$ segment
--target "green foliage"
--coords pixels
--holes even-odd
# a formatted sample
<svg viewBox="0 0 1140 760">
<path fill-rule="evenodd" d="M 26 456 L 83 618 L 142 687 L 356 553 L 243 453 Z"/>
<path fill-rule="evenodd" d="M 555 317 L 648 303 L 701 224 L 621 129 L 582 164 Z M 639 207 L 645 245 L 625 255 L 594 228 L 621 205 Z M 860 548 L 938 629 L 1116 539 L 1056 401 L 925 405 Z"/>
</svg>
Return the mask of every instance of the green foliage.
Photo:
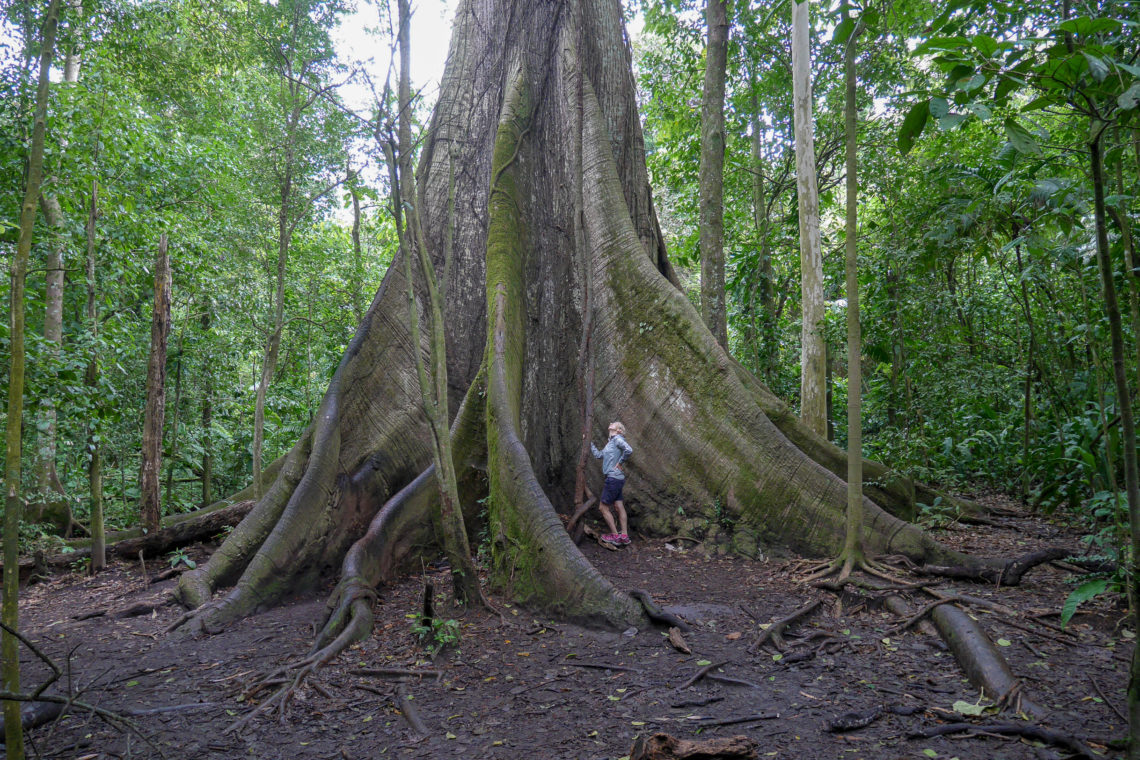
<svg viewBox="0 0 1140 760">
<path fill-rule="evenodd" d="M 1066 627 L 1068 623 L 1074 615 L 1078 606 L 1082 603 L 1091 599 L 1106 591 L 1109 586 L 1109 580 L 1102 578 L 1084 582 L 1068 595 L 1063 605 L 1060 619 L 1062 627 Z"/>
<path fill-rule="evenodd" d="M 187 555 L 184 549 L 180 548 L 169 554 L 168 560 L 171 568 L 175 568 L 182 565 L 192 570 L 197 567 L 196 562 Z"/>
<path fill-rule="evenodd" d="M 461 628 L 458 620 L 433 617 L 430 621 L 430 625 L 425 625 L 423 619 L 417 619 L 413 625 L 412 632 L 419 642 L 429 653 L 433 657 L 446 649 L 457 648 L 461 640 Z"/>
</svg>

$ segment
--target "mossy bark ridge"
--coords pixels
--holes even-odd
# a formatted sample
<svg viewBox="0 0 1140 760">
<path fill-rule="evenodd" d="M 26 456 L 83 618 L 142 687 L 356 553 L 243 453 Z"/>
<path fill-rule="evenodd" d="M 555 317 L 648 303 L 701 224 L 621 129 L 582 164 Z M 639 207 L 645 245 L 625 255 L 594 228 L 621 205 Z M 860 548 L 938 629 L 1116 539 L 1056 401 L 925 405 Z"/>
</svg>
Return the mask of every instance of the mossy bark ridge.
<svg viewBox="0 0 1140 760">
<path fill-rule="evenodd" d="M 567 617 L 616 627 L 646 622 L 640 603 L 607 582 L 568 539 L 557 512 L 572 512 L 583 415 L 578 383 L 587 280 L 591 285 L 595 420 L 622 419 L 637 452 L 629 464 L 628 497 L 644 531 L 674 531 L 694 516 L 722 519 L 757 541 L 818 556 L 835 554 L 842 540 L 846 492 L 842 452 L 806 430 L 768 390 L 727 355 L 679 289 L 667 258 L 649 190 L 629 52 L 617 0 L 466 0 L 457 11 L 449 59 L 417 174 L 422 226 L 437 275 L 451 262 L 445 301 L 452 444 L 468 526 L 486 503 L 492 584 L 514 597 Z M 312 583 L 340 563 L 341 576 L 317 650 L 336 647 L 370 629 L 373 589 L 424 547 L 439 554 L 433 529 L 430 431 L 420 401 L 413 351 L 429 354 L 426 334 L 414 346 L 409 332 L 404 261 L 397 256 L 336 372 L 317 416 L 253 511 L 204 567 L 182 576 L 182 599 L 200 610 L 189 619 L 199 629 L 210 630 Z M 864 526 L 867 550 L 947 565 L 969 562 L 881 508 L 913 513 L 915 486 L 870 463 Z M 429 302 L 417 281 L 417 304 Z"/>
</svg>

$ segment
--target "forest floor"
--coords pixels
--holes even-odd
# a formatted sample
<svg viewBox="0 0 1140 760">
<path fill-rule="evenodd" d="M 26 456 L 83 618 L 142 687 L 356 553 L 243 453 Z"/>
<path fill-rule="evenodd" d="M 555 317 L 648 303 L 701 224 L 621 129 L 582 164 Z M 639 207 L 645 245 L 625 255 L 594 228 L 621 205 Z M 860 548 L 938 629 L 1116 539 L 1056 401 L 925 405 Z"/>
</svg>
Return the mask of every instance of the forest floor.
<svg viewBox="0 0 1140 760">
<path fill-rule="evenodd" d="M 938 641 L 914 630 L 900 631 L 889 613 L 806 586 L 804 562 L 706 557 L 698 545 L 638 538 L 621 552 L 584 544 L 584 553 L 620 588 L 642 588 L 691 624 L 689 656 L 673 649 L 661 629 L 603 633 L 553 621 L 498 600 L 508 621 L 483 613 L 436 612 L 460 620 L 460 645 L 431 659 L 410 631 L 422 604 L 424 577 L 417 573 L 381 590 L 374 634 L 301 686 L 283 718 L 258 716 L 237 733 L 225 731 L 251 708 L 241 694 L 250 679 L 307 654 L 324 598 L 303 597 L 238 623 L 216 636 L 178 640 L 163 633 L 181 611 L 172 605 L 140 617 L 116 617 L 114 611 L 169 595 L 174 580 L 149 585 L 139 564 L 118 564 L 98 577 L 60 576 L 29 586 L 21 600 L 21 629 L 67 671 L 57 687 L 82 689 L 82 699 L 118 713 L 134 712 L 140 734 L 120 732 L 88 714 L 74 714 L 30 733 L 29 756 L 77 758 L 511 758 L 618 758 L 628 755 L 635 736 L 663 732 L 689 740 L 743 734 L 757 740 L 760 758 L 1059 758 L 1066 751 L 985 732 L 986 722 L 1019 720 L 1010 714 L 969 719 L 953 712 L 956 701 L 979 704 L 980 696 Z M 1063 632 L 1056 617 L 1077 576 L 1056 565 L 1032 569 L 1018 588 L 940 584 L 1017 609 L 1016 619 L 978 607 L 969 609 L 1003 651 L 1030 697 L 1050 711 L 1040 723 L 1087 740 L 1100 755 L 1115 756 L 1103 743 L 1124 736 L 1125 686 L 1134 633 L 1124 628 L 1125 606 L 1111 594 L 1086 603 Z M 956 526 L 936 533 L 940 541 L 980 555 L 1014 557 L 1045 546 L 1077 546 L 1077 535 L 1060 524 L 1033 517 L 996 518 L 1000 526 Z M 790 650 L 752 649 L 762 627 L 819 598 L 822 607 L 786 635 Z M 979 723 L 975 734 L 909 740 L 908 734 L 936 724 L 966 719 Z M 882 707 L 882 716 L 866 728 L 829 733 L 827 722 L 843 714 Z M 398 710 L 397 689 L 410 695 L 429 734 L 419 737 Z M 379 668 L 437 671 L 441 675 L 395 680 L 358 673 Z M 705 678 L 679 690 L 704 664 L 725 662 L 711 674 L 751 683 L 745 686 Z M 23 662 L 25 687 L 46 675 L 46 667 L 29 655 Z M 437 592 L 449 592 L 446 571 L 427 571 Z M 717 726 L 714 722 L 761 715 L 759 719 Z M 790 665 L 799 651 L 816 655 Z M 189 555 L 204 560 L 206 550 L 198 546 Z M 150 563 L 151 576 L 169 566 Z"/>
</svg>

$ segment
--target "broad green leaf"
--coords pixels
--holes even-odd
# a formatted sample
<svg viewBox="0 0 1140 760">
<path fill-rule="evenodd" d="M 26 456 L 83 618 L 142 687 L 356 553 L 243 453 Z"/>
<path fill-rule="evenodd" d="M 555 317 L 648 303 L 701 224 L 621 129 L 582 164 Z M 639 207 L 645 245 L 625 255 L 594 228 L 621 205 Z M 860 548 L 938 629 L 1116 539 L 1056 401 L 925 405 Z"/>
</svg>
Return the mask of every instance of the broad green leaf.
<svg viewBox="0 0 1140 760">
<path fill-rule="evenodd" d="M 855 27 L 855 18 L 849 16 L 843 19 L 835 28 L 833 39 L 834 43 L 842 44 L 846 43 Z"/>
<path fill-rule="evenodd" d="M 976 50 L 985 57 L 989 57 L 998 49 L 998 43 L 994 38 L 983 34 L 973 37 L 972 42 Z"/>
<path fill-rule="evenodd" d="M 1061 32 L 1068 32 L 1083 36 L 1092 35 L 1100 32 L 1120 30 L 1121 22 L 1113 19 L 1101 18 L 1080 17 L 1062 22 L 1057 28 Z"/>
<path fill-rule="evenodd" d="M 1006 647 L 1010 647 L 1012 642 L 1007 639 L 1003 638 L 999 638 L 995 642 L 997 646 Z"/>
<path fill-rule="evenodd" d="M 949 113 L 949 104 L 945 98 L 938 97 L 930 99 L 929 109 L 930 115 L 937 119 L 940 119 Z"/>
<path fill-rule="evenodd" d="M 955 113 L 946 115 L 938 120 L 938 125 L 941 130 L 948 131 L 954 129 L 969 117 L 965 114 L 959 114 Z"/>
<path fill-rule="evenodd" d="M 1125 92 L 1118 96 L 1117 103 L 1120 108 L 1125 111 L 1134 109 L 1140 106 L 1140 82 L 1135 82 Z"/>
<path fill-rule="evenodd" d="M 984 706 L 974 704 L 963 700 L 959 700 L 953 703 L 952 708 L 955 712 L 970 716 L 979 716 L 983 714 L 985 710 Z"/>
<path fill-rule="evenodd" d="M 1109 72 L 1107 64 L 1101 59 L 1086 52 L 1082 51 L 1082 53 L 1089 65 L 1089 70 L 1095 81 L 1102 82 L 1107 76 Z"/>
<path fill-rule="evenodd" d="M 992 118 L 992 112 L 988 106 L 980 103 L 972 103 L 967 106 L 968 109 L 982 120 L 987 121 Z"/>
<path fill-rule="evenodd" d="M 1008 139 L 1011 144 L 1018 152 L 1035 155 L 1041 155 L 1041 149 L 1032 135 L 1023 127 L 1011 118 L 1004 122 L 1005 129 Z"/>
<path fill-rule="evenodd" d="M 1119 69 L 1127 72 L 1135 76 L 1140 77 L 1140 66 L 1128 64 L 1116 61 L 1112 64 Z"/>
<path fill-rule="evenodd" d="M 959 80 L 958 85 L 961 90 L 968 92 L 978 89 L 986 82 L 986 76 L 980 73 L 976 73 L 964 81 Z"/>
<path fill-rule="evenodd" d="M 922 101 L 913 106 L 904 119 L 898 135 L 898 145 L 903 155 L 908 154 L 913 147 L 915 141 L 925 127 L 930 113 L 930 101 Z"/>
<path fill-rule="evenodd" d="M 1107 587 L 1108 580 L 1102 578 L 1085 582 L 1076 588 L 1066 599 L 1063 605 L 1061 616 L 1062 627 L 1066 626 L 1075 613 L 1077 608 L 1082 602 L 1087 601 L 1104 592 Z"/>
</svg>

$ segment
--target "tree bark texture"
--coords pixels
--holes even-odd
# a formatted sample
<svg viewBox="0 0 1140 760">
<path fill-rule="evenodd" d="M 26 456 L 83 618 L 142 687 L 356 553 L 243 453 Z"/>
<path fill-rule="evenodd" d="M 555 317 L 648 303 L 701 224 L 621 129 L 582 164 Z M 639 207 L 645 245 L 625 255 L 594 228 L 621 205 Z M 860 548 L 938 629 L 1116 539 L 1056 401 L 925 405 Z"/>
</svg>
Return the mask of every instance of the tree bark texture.
<svg viewBox="0 0 1140 760">
<path fill-rule="evenodd" d="M 56 470 L 56 450 L 57 413 L 51 395 L 47 393 L 41 402 L 40 419 L 37 446 L 37 479 L 38 493 L 36 498 L 35 515 L 37 521 L 51 523 L 67 534 L 71 525 L 70 508 Z M 53 238 L 48 246 L 45 264 L 45 304 L 43 330 L 43 339 L 47 349 L 46 354 L 54 361 L 58 360 L 62 343 L 64 272 L 64 247 L 65 221 L 59 201 L 54 195 L 44 193 L 41 204 L 46 224 L 52 230 Z"/>
<path fill-rule="evenodd" d="M 845 87 L 846 187 L 846 229 L 845 252 L 846 265 L 848 386 L 847 398 L 848 410 L 848 429 L 847 514 L 844 553 L 845 569 L 850 570 L 853 562 L 861 560 L 863 552 L 861 527 L 863 522 L 861 393 L 862 387 L 861 342 L 858 273 L 858 188 L 857 167 L 858 128 L 856 55 L 858 38 L 862 24 L 858 23 L 852 30 L 844 51 Z"/>
<path fill-rule="evenodd" d="M 461 505 L 469 526 L 486 504 L 492 582 L 519 600 L 571 618 L 614 627 L 646 622 L 639 602 L 616 588 L 579 553 L 556 513 L 572 511 L 584 404 L 578 384 L 589 281 L 595 420 L 622 419 L 635 448 L 625 491 L 645 532 L 667 534 L 691 529 L 686 520 L 712 518 L 717 503 L 735 518 L 737 550 L 750 555 L 762 544 L 788 547 L 814 555 L 837 553 L 842 543 L 845 493 L 845 454 L 807 429 L 771 392 L 730 358 L 678 287 L 664 250 L 648 186 L 629 50 L 617 0 L 466 0 L 457 11 L 448 64 L 421 154 L 417 190 L 423 233 L 436 272 L 453 260 L 444 304 L 453 455 Z M 398 253 L 330 383 L 317 415 L 252 511 L 204 566 L 181 576 L 180 597 L 200 612 L 188 622 L 192 628 L 212 629 L 316 582 L 325 571 L 341 572 L 314 659 L 370 631 L 373 588 L 399 570 L 422 544 L 431 544 L 435 486 L 432 448 L 415 366 L 415 351 L 430 357 L 427 334 L 411 340 L 404 250 Z M 863 530 L 869 549 L 951 564 L 966 561 L 867 500 Z M 870 464 L 882 484 L 867 495 L 901 511 L 913 506 L 914 485 Z M 413 287 L 420 321 L 429 319 L 423 277 Z"/>
<path fill-rule="evenodd" d="M 723 179 L 725 144 L 724 106 L 727 47 L 729 31 L 728 0 L 707 0 L 706 11 L 707 42 L 701 117 L 701 146 L 699 170 L 699 244 L 701 263 L 701 309 L 705 323 L 720 345 L 727 350 L 728 345 L 725 282 Z"/>
<path fill-rule="evenodd" d="M 43 171 L 49 79 L 59 15 L 59 0 L 52 0 L 46 12 L 43 27 L 31 145 L 29 150 L 27 179 L 21 209 L 16 252 L 11 264 L 10 312 L 10 361 L 6 435 L 4 536 L 3 543 L 4 562 L 2 620 L 10 629 L 18 631 L 18 596 L 19 592 L 18 537 L 23 501 L 21 490 L 21 444 L 25 371 L 25 283 Z M 18 639 L 5 630 L 0 638 L 4 691 L 20 693 Z M 7 701 L 3 706 L 7 758 L 18 760 L 25 758 L 19 702 Z"/>
<path fill-rule="evenodd" d="M 96 250 L 96 227 L 98 216 L 98 180 L 93 178 L 85 228 L 86 248 L 85 271 L 86 306 L 85 313 L 92 339 L 92 352 L 85 369 L 85 385 L 93 391 L 92 395 L 97 405 L 101 403 L 96 392 L 99 382 L 97 283 L 96 276 L 97 255 Z M 88 479 L 91 498 L 90 517 L 90 530 L 92 541 L 91 568 L 92 574 L 106 568 L 106 544 L 103 497 L 103 450 L 100 421 L 103 416 L 98 408 L 89 422 L 88 443 L 91 458 L 88 465 Z"/>
<path fill-rule="evenodd" d="M 161 234 L 154 264 L 154 297 L 150 349 L 148 362 L 139 485 L 140 489 L 140 522 L 147 534 L 155 532 L 161 528 L 161 466 L 165 405 L 166 359 L 170 322 L 171 276 L 167 236 Z"/>
<path fill-rule="evenodd" d="M 815 161 L 812 96 L 809 0 L 792 0 L 792 66 L 794 133 L 800 238 L 802 320 L 801 339 L 801 416 L 807 426 L 817 434 L 825 436 L 827 431 L 824 328 L 824 302 L 818 195 Z"/>
</svg>

